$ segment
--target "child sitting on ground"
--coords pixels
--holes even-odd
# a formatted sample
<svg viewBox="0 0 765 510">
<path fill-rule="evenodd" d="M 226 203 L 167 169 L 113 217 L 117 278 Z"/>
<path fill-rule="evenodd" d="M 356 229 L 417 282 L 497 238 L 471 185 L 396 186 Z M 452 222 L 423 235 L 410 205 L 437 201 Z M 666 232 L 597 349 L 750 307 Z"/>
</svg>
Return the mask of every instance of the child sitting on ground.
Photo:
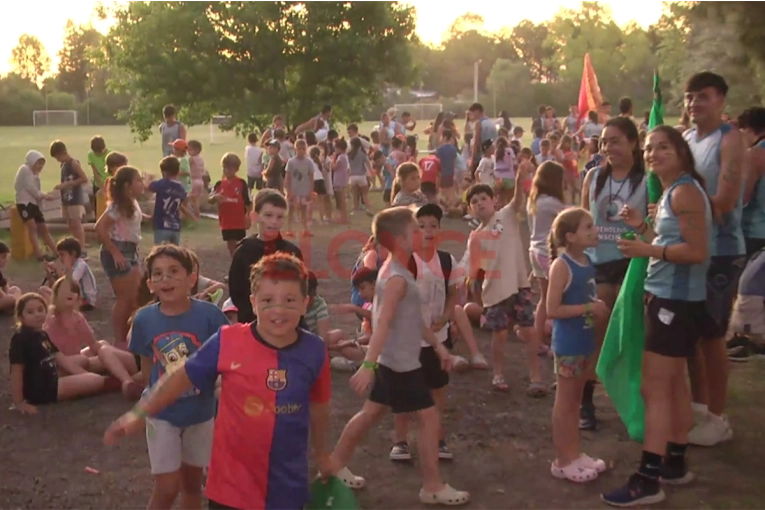
<svg viewBox="0 0 765 510">
<path fill-rule="evenodd" d="M 92 311 L 95 307 L 97 292 L 97 286 L 95 278 L 88 264 L 82 257 L 82 250 L 79 241 L 73 237 L 66 237 L 57 243 L 56 248 L 61 268 L 54 263 L 48 263 L 47 268 L 51 276 L 48 282 L 54 282 L 63 276 L 67 276 L 77 283 L 79 288 L 79 294 L 81 299 L 79 306 L 80 311 Z"/>
<path fill-rule="evenodd" d="M 10 249 L 6 243 L 0 241 L 0 313 L 9 310 L 13 310 L 17 301 L 22 295 L 20 288 L 15 286 L 9 286 L 8 282 L 2 272 L 6 265 L 10 254 Z"/>
<path fill-rule="evenodd" d="M 228 319 L 230 324 L 234 324 L 238 323 L 238 309 L 233 303 L 230 298 L 223 303 L 222 310 L 224 314 Z"/>
<path fill-rule="evenodd" d="M 26 293 L 18 299 L 15 310 L 16 322 L 16 330 L 11 339 L 9 352 L 11 397 L 15 409 L 24 414 L 37 414 L 37 406 L 95 394 L 113 389 L 119 389 L 119 381 L 88 372 L 71 359 L 60 352 L 43 329 L 47 314 L 47 303 L 38 293 Z M 59 376 L 59 369 L 72 375 Z"/>
<path fill-rule="evenodd" d="M 379 271 L 362 266 L 353 276 L 352 283 L 359 301 L 364 303 L 360 306 L 354 303 L 344 304 L 334 304 L 329 307 L 330 311 L 334 314 L 352 313 L 361 318 L 362 322 L 361 328 L 356 338 L 348 338 L 342 330 L 336 329 L 329 331 L 324 338 L 329 350 L 337 352 L 340 356 L 331 358 L 331 368 L 342 371 L 353 371 L 357 370 L 364 358 L 367 346 L 372 333 L 371 316 L 372 301 L 375 293 L 375 284 Z"/>
</svg>

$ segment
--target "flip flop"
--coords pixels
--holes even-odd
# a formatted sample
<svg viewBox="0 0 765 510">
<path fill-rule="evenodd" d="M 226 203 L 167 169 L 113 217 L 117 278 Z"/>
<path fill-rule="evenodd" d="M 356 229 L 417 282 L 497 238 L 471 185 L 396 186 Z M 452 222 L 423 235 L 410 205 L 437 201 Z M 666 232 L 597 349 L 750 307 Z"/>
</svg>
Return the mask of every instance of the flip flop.
<svg viewBox="0 0 765 510">
<path fill-rule="evenodd" d="M 505 380 L 503 376 L 494 376 L 492 380 L 492 390 L 500 392 L 509 392 L 509 387 Z"/>
<path fill-rule="evenodd" d="M 526 392 L 529 397 L 536 398 L 543 398 L 547 396 L 547 389 L 543 382 L 531 382 L 528 387 Z"/>
</svg>

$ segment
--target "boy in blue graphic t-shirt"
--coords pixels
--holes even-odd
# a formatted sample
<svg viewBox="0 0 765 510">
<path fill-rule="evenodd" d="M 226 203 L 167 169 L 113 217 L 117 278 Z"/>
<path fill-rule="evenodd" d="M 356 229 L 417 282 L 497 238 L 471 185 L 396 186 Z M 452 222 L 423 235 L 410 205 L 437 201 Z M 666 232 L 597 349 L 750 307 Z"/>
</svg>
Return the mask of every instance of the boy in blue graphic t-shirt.
<svg viewBox="0 0 765 510">
<path fill-rule="evenodd" d="M 181 216 L 182 211 L 186 216 L 197 219 L 199 215 L 189 208 L 186 201 L 187 195 L 183 185 L 179 180 L 180 162 L 175 156 L 167 156 L 160 161 L 160 169 L 163 177 L 159 180 L 150 182 L 145 188 L 156 194 L 153 217 L 154 235 L 154 244 L 170 243 L 180 246 Z"/>
<path fill-rule="evenodd" d="M 141 358 L 141 370 L 148 384 L 147 392 L 161 392 L 161 384 L 156 384 L 162 376 L 182 368 L 189 357 L 223 326 L 229 322 L 221 310 L 211 303 L 189 298 L 197 276 L 192 254 L 185 249 L 174 245 L 164 244 L 153 248 L 146 261 L 149 278 L 148 286 L 159 302 L 139 310 L 133 321 L 129 350 Z M 162 411 L 152 416 L 139 416 L 146 419 L 147 443 L 150 463 L 155 482 L 149 508 L 171 508 L 182 486 L 182 506 L 200 507 L 201 502 L 203 469 L 209 464 L 213 437 L 213 427 L 216 405 L 214 390 L 192 389 Z"/>
</svg>

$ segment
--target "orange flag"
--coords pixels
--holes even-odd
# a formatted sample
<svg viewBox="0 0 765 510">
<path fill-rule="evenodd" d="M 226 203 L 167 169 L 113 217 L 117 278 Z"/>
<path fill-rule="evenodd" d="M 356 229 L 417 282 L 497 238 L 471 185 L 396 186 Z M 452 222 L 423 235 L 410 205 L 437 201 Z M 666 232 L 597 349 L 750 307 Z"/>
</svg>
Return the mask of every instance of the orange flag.
<svg viewBox="0 0 765 510">
<path fill-rule="evenodd" d="M 602 106 L 603 101 L 596 74 L 591 62 L 589 52 L 584 56 L 584 65 L 578 101 L 579 122 L 586 118 L 589 111 L 597 111 Z"/>
</svg>

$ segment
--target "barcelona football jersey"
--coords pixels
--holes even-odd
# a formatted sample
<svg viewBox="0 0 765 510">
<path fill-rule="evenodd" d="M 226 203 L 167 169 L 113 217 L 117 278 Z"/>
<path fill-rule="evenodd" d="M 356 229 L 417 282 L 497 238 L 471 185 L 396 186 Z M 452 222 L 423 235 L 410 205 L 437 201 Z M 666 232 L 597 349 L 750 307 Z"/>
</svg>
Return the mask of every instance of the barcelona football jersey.
<svg viewBox="0 0 765 510">
<path fill-rule="evenodd" d="M 214 436 L 213 448 L 206 488 L 206 496 L 217 503 L 239 509 L 301 509 L 308 500 L 308 447 L 311 404 L 325 404 L 329 402 L 331 391 L 328 352 L 321 338 L 306 331 L 299 329 L 297 342 L 283 348 L 276 348 L 260 338 L 254 324 L 237 324 L 224 327 L 185 363 L 185 370 L 192 383 L 201 390 L 214 387 L 217 376 L 221 374 L 221 389 Z"/>
</svg>

